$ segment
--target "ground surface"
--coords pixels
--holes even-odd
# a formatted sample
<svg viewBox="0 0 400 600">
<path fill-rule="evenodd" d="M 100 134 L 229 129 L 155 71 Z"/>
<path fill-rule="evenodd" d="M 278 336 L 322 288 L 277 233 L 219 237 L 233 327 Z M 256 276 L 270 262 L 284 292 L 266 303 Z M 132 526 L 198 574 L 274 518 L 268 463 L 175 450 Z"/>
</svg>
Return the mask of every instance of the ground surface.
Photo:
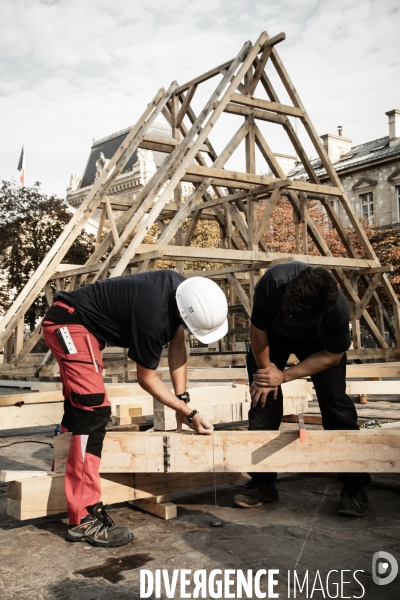
<svg viewBox="0 0 400 600">
<path fill-rule="evenodd" d="M 71 544 L 65 541 L 66 515 L 20 522 L 6 515 L 6 484 L 0 484 L 0 600 L 134 600 L 139 597 L 140 569 L 167 569 L 171 577 L 174 569 L 205 570 L 242 570 L 279 569 L 278 584 L 273 590 L 282 598 L 364 597 L 368 600 L 397 600 L 400 596 L 400 575 L 388 586 L 377 586 L 372 581 L 372 557 L 376 551 L 387 551 L 400 560 L 400 483 L 375 482 L 369 487 L 370 508 L 367 516 L 361 519 L 335 516 L 335 508 L 340 496 L 340 485 L 335 476 L 319 475 L 285 475 L 278 478 L 280 501 L 257 509 L 241 509 L 232 507 L 232 494 L 243 488 L 243 483 L 218 486 L 216 507 L 213 488 L 173 496 L 173 501 L 178 504 L 178 519 L 164 521 L 127 505 L 119 505 L 110 509 L 111 516 L 117 523 L 131 528 L 135 535 L 134 543 L 117 549 L 97 549 L 83 543 Z M 0 469 L 49 469 L 52 459 L 52 448 L 44 442 L 51 444 L 54 427 L 0 432 Z M 294 593 L 292 584 L 288 586 L 288 570 L 292 581 L 295 569 L 302 583 L 306 570 L 309 578 L 309 589 Z M 340 579 L 340 573 L 331 573 L 329 590 L 326 585 L 326 578 L 330 570 L 345 570 L 343 592 L 338 594 L 334 583 Z M 214 529 L 208 524 L 216 516 L 224 521 L 224 527 Z M 318 580 L 311 596 L 317 569 L 320 573 L 324 593 Z M 365 590 L 352 578 L 355 570 L 364 570 L 356 575 Z M 261 581 L 261 589 L 268 592 L 264 577 Z M 161 598 L 167 598 L 163 586 Z M 180 598 L 179 586 L 174 598 Z"/>
</svg>

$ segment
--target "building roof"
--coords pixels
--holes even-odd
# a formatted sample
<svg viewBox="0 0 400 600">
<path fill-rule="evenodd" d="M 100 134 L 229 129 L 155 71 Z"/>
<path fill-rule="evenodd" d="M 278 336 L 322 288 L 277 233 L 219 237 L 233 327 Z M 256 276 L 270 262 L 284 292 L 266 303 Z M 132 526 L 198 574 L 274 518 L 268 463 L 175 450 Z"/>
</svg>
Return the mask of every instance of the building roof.
<svg viewBox="0 0 400 600">
<path fill-rule="evenodd" d="M 84 188 L 93 184 L 95 179 L 96 171 L 96 163 L 102 152 L 106 159 L 111 159 L 119 147 L 130 131 L 131 127 L 124 129 L 93 142 L 89 156 L 81 181 L 80 188 Z M 171 136 L 171 131 L 169 127 L 160 123 L 154 123 L 150 130 L 153 134 Z M 122 171 L 123 174 L 133 170 L 132 168 L 138 160 L 137 151 L 135 151 L 127 163 Z M 154 160 L 158 168 L 165 158 L 165 154 L 160 152 L 153 151 Z"/>
<path fill-rule="evenodd" d="M 370 164 L 392 156 L 400 155 L 400 138 L 397 144 L 390 147 L 389 142 L 389 136 L 384 137 L 352 147 L 350 151 L 344 155 L 334 164 L 335 170 L 339 173 L 344 170 L 351 169 Z M 326 175 L 326 171 L 322 164 L 321 160 L 319 158 L 311 160 L 311 163 L 318 176 L 322 178 Z M 288 175 L 288 177 L 295 177 L 306 176 L 307 174 L 302 164 L 298 164 Z"/>
</svg>

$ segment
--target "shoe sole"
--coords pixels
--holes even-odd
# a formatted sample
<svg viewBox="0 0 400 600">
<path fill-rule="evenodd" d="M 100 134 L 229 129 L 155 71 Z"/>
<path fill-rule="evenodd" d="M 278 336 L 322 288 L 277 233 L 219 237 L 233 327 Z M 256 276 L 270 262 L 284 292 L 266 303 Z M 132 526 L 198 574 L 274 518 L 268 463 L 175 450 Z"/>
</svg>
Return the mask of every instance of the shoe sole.
<svg viewBox="0 0 400 600">
<path fill-rule="evenodd" d="M 132 534 L 131 540 L 112 543 L 108 542 L 106 543 L 98 542 L 91 538 L 84 536 L 78 538 L 74 538 L 67 535 L 66 540 L 73 543 L 80 542 L 85 542 L 93 546 L 98 547 L 117 547 L 121 546 L 126 545 L 131 542 L 135 538 Z"/>
<path fill-rule="evenodd" d="M 359 512 L 353 511 L 350 509 L 345 509 L 337 511 L 337 514 L 340 515 L 348 516 L 363 517 L 366 513 L 367 512 L 360 514 Z"/>
<path fill-rule="evenodd" d="M 263 503 L 264 502 L 257 503 L 259 504 L 249 505 L 243 502 L 238 501 L 234 501 L 234 504 L 237 506 L 245 508 L 256 508 L 262 505 Z"/>
<path fill-rule="evenodd" d="M 247 504 L 244 502 L 233 500 L 234 504 L 237 506 L 245 508 L 256 508 L 260 506 L 265 503 L 269 503 L 274 502 L 278 500 L 278 498 L 274 499 L 265 499 L 256 504 Z"/>
</svg>

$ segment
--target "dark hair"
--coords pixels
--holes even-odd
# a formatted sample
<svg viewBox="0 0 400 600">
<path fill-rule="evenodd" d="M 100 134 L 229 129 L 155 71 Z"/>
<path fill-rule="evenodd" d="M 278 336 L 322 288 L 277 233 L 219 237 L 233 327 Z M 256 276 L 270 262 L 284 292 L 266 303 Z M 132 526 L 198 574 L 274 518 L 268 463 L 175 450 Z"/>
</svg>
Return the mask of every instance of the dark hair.
<svg viewBox="0 0 400 600">
<path fill-rule="evenodd" d="M 308 267 L 302 271 L 291 281 L 286 290 L 282 300 L 281 309 L 283 320 L 288 324 L 294 326 L 305 326 L 311 323 L 312 321 L 331 310 L 337 301 L 339 294 L 338 286 L 334 278 L 326 269 L 318 267 Z"/>
</svg>

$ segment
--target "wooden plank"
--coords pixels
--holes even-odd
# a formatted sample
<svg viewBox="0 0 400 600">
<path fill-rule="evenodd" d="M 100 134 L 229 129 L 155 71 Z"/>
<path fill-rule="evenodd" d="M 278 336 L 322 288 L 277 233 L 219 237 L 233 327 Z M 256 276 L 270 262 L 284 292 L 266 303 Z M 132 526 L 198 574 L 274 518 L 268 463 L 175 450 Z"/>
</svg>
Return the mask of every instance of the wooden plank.
<svg viewBox="0 0 400 600">
<path fill-rule="evenodd" d="M 214 474 L 185 474 L 181 473 L 169 474 L 105 474 L 101 474 L 102 501 L 108 504 L 145 498 L 153 503 L 167 502 L 170 498 L 169 494 L 213 485 L 214 481 Z M 59 473 L 49 473 L 45 476 L 40 476 L 14 481 L 8 485 L 7 514 L 19 520 L 23 520 L 61 513 L 67 510 L 64 488 L 64 475 Z M 235 481 L 240 481 L 244 479 L 240 474 L 222 473 L 216 473 L 215 478 L 217 484 L 229 483 Z"/>
<path fill-rule="evenodd" d="M 369 267 L 373 262 L 366 259 L 352 258 L 345 258 L 329 256 L 307 255 L 309 256 L 282 253 L 241 250 L 211 248 L 189 247 L 182 246 L 162 245 L 157 244 L 157 248 L 162 250 L 164 258 L 168 257 L 174 259 L 208 261 L 211 262 L 226 263 L 230 261 L 234 261 L 239 263 L 243 261 L 250 262 L 270 263 L 279 260 L 286 261 L 297 260 L 305 262 L 311 265 L 318 265 L 328 267 L 341 267 L 346 268 Z M 136 251 L 137 255 L 154 250 L 154 244 L 140 244 Z M 198 273 L 206 275 L 207 271 Z"/>
<path fill-rule="evenodd" d="M 131 501 L 130 504 L 142 510 L 166 520 L 172 519 L 177 517 L 177 507 L 175 503 L 169 502 L 157 503 L 144 499 L 138 499 L 140 500 Z"/>
<path fill-rule="evenodd" d="M 378 266 L 373 268 L 367 269 L 360 269 L 354 273 L 357 275 L 368 275 L 378 273 L 389 273 L 394 272 L 395 268 L 393 265 L 381 265 L 383 266 Z"/>
<path fill-rule="evenodd" d="M 357 431 L 308 431 L 305 444 L 299 441 L 297 432 L 245 431 L 218 431 L 209 436 L 163 432 L 106 434 L 100 468 L 101 473 L 130 472 L 139 473 L 152 472 L 169 473 L 178 472 L 234 472 L 342 472 L 400 472 L 400 430 L 361 430 Z M 69 440 L 69 433 L 55 438 L 55 461 L 57 472 L 65 469 Z"/>
<path fill-rule="evenodd" d="M 273 192 L 271 196 L 267 201 L 267 205 L 264 210 L 258 223 L 256 231 L 254 235 L 254 240 L 256 244 L 260 241 L 271 218 L 273 212 L 276 206 L 279 201 L 281 194 L 281 188 L 277 187 Z"/>
<path fill-rule="evenodd" d="M 42 477 L 48 474 L 46 471 L 30 470 L 0 470 L 0 482 L 7 482 L 29 478 L 36 477 Z"/>
<path fill-rule="evenodd" d="M 63 512 L 67 511 L 67 506 L 64 489 L 64 475 L 55 473 L 47 473 L 44 477 L 37 476 L 30 478 L 11 481 L 8 485 L 7 514 L 19 520 L 25 520 Z M 134 500 L 151 498 L 154 505 L 159 500 L 163 501 L 165 497 L 155 498 L 154 494 L 135 488 L 135 474 L 101 475 L 102 501 L 106 504 L 110 504 Z"/>
<path fill-rule="evenodd" d="M 230 67 L 234 59 L 231 59 L 207 72 L 176 88 L 175 94 L 178 95 L 188 90 L 192 86 L 197 85 L 217 75 L 221 74 L 221 71 L 223 71 Z"/>
<path fill-rule="evenodd" d="M 37 391 L 41 392 L 48 391 L 61 390 L 62 385 L 61 382 L 44 382 L 37 380 L 0 380 L 0 388 L 2 387 L 20 389 L 18 388 L 28 389 Z"/>
<path fill-rule="evenodd" d="M 251 316 L 251 308 L 250 301 L 240 283 L 237 279 L 234 274 L 227 273 L 227 278 L 238 297 L 240 301 L 244 307 L 248 315 Z"/>
<path fill-rule="evenodd" d="M 115 413 L 117 417 L 130 417 L 135 416 L 142 415 L 142 406 L 138 404 L 123 404 L 121 405 L 117 404 L 116 407 Z"/>
<path fill-rule="evenodd" d="M 140 148 L 153 150 L 162 152 L 166 153 L 172 152 L 175 148 L 180 142 L 179 140 L 169 136 L 164 136 L 152 134 L 147 134 L 139 145 Z M 204 144 L 198 148 L 202 151 L 208 152 L 209 148 Z M 117 202 L 119 198 L 118 196 L 114 198 Z"/>
<path fill-rule="evenodd" d="M 400 385 L 398 380 L 396 381 L 346 381 L 346 393 L 352 395 L 358 395 L 362 394 L 369 395 L 400 395 Z M 400 417 L 400 406 L 399 408 L 399 419 Z"/>
<path fill-rule="evenodd" d="M 60 271 L 59 265 L 56 272 L 51 276 L 50 275 L 50 280 L 61 276 L 66 277 L 71 277 L 75 275 L 87 274 L 96 272 L 100 267 L 102 263 L 97 263 L 95 264 L 78 266 Z M 66 267 L 69 265 L 65 265 Z"/>
<path fill-rule="evenodd" d="M 301 117 L 303 114 L 300 108 L 287 105 L 280 104 L 279 102 L 273 102 L 251 96 L 247 96 L 242 94 L 234 94 L 231 98 L 231 102 L 246 106 L 252 107 L 275 112 L 278 114 L 280 114 L 297 117 Z"/>
<path fill-rule="evenodd" d="M 356 364 L 347 365 L 346 372 L 347 378 L 362 377 L 396 377 L 400 378 L 400 362 L 394 362 L 392 363 L 378 363 Z"/>
<path fill-rule="evenodd" d="M 191 101 L 197 88 L 197 84 L 192 84 L 189 88 L 176 118 L 175 126 L 178 130 L 185 116 Z M 173 96 L 177 99 L 177 94 Z"/>
<path fill-rule="evenodd" d="M 199 165 L 189 165 L 185 173 L 200 176 L 206 178 L 225 180 L 233 185 L 243 182 L 244 183 L 258 185 L 266 185 L 272 183 L 283 186 L 296 191 L 301 191 L 312 192 L 336 196 L 341 195 L 341 190 L 336 187 L 303 182 L 294 180 L 286 179 L 277 182 L 276 178 L 268 176 L 214 168 L 215 167 L 206 167 Z"/>
<path fill-rule="evenodd" d="M 64 412 L 64 402 L 52 402 L 54 403 L 34 404 L 32 405 L 26 404 L 20 407 L 14 406 L 2 406 L 0 409 L 0 430 L 14 429 L 19 428 L 41 426 L 48 426 L 54 424 L 60 423 Z"/>
<path fill-rule="evenodd" d="M 380 271 L 373 276 L 373 277 L 369 284 L 367 289 L 360 303 L 356 307 L 356 319 L 360 319 L 372 297 L 375 291 L 381 280 L 381 275 Z"/>
<path fill-rule="evenodd" d="M 237 105 L 239 104 L 230 103 L 224 108 L 224 112 L 227 113 L 247 117 L 253 117 L 256 119 L 278 124 L 284 125 L 285 121 L 285 117 L 274 113 L 265 111 L 260 109 Z"/>
<path fill-rule="evenodd" d="M 64 401 L 64 397 L 60 389 L 56 389 L 53 391 L 41 391 L 29 393 L 13 394 L 0 396 L 0 407 L 9 406 L 14 406 L 18 403 L 23 403 L 20 405 L 51 403 Z M 147 392 L 137 384 L 125 384 L 120 386 L 113 384 L 105 384 L 105 386 L 109 399 L 113 398 L 145 396 L 149 396 Z M 61 383 L 57 385 L 61 388 Z"/>
<path fill-rule="evenodd" d="M 190 85 L 199 84 L 219 74 L 224 71 L 232 65 L 233 59 L 232 59 L 218 66 L 190 81 L 178 87 L 174 93 L 179 94 L 189 89 Z M 282 33 L 276 35 L 269 39 L 260 46 L 259 52 L 263 51 L 268 46 L 272 47 L 284 40 L 286 37 L 284 32 L 280 32 Z"/>
</svg>

